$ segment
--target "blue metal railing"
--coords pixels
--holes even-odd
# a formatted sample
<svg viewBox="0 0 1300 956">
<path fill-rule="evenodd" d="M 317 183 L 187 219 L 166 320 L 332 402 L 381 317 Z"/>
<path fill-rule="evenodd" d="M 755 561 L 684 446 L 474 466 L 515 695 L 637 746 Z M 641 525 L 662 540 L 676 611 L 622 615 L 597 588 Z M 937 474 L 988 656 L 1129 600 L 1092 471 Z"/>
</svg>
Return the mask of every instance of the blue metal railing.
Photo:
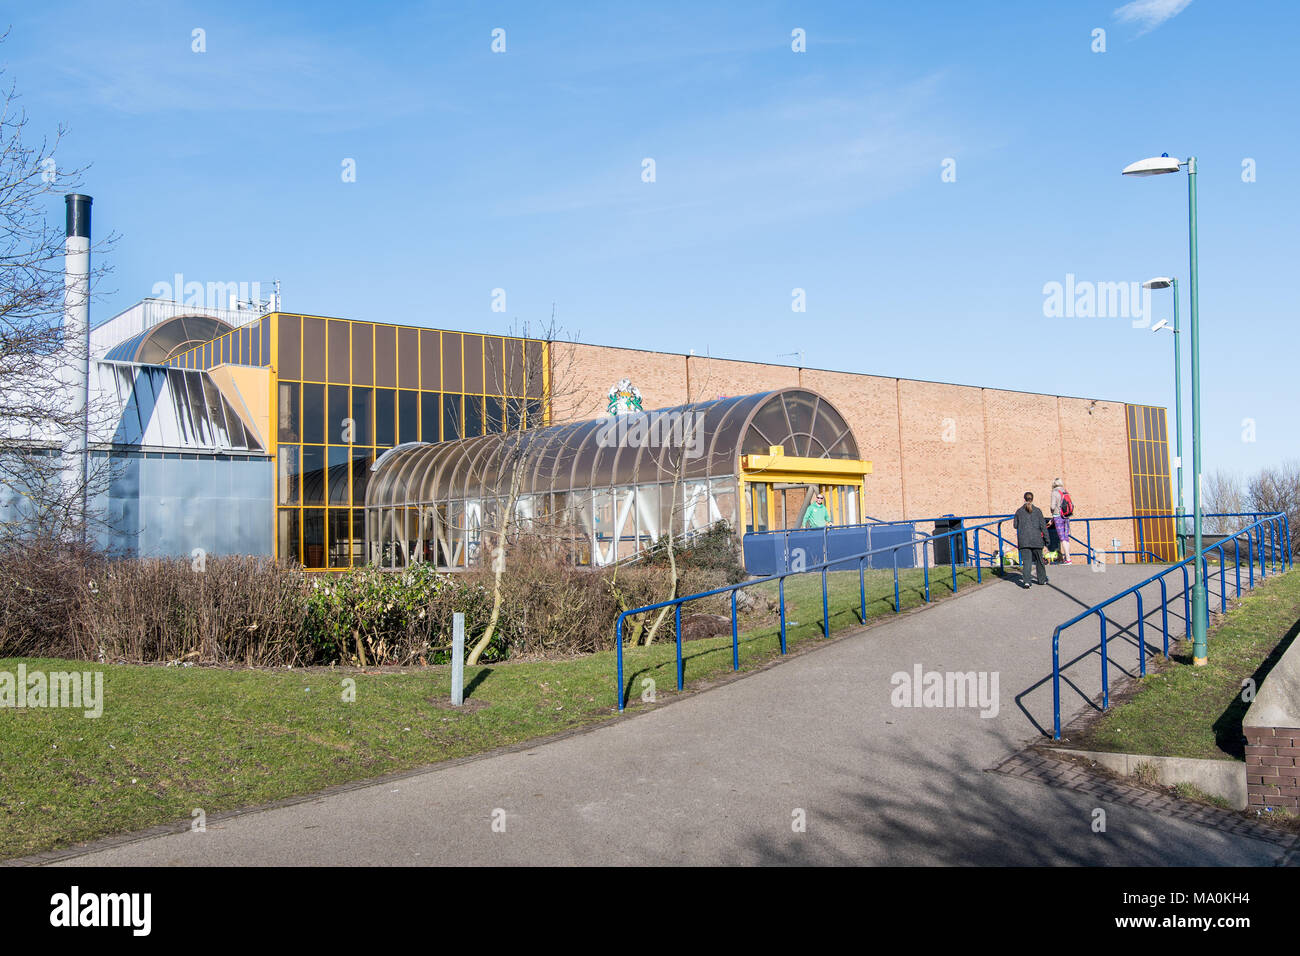
<svg viewBox="0 0 1300 956">
<path fill-rule="evenodd" d="M 1183 577 L 1183 599 L 1186 636 L 1191 636 L 1190 590 L 1188 586 L 1188 567 L 1198 556 L 1190 555 L 1146 579 L 1081 612 L 1055 628 L 1052 641 L 1054 739 L 1061 740 L 1060 681 L 1059 647 L 1061 632 L 1095 613 L 1099 617 L 1102 670 L 1102 709 L 1109 708 L 1109 693 L 1106 607 L 1132 594 L 1136 599 L 1140 674 L 1146 676 L 1145 617 L 1141 589 L 1158 581 L 1161 592 L 1161 608 L 1164 657 L 1169 656 L 1168 602 L 1166 576 L 1180 569 Z M 1285 514 L 1280 513 L 1260 518 L 1211 547 L 1204 549 L 1199 561 L 1201 580 L 1209 581 L 1207 556 L 1216 550 L 1219 554 L 1220 612 L 1227 613 L 1227 573 L 1225 549 L 1231 541 L 1235 560 L 1236 596 L 1241 596 L 1241 539 L 1244 535 L 1249 546 L 1248 588 L 1253 590 L 1255 564 L 1258 559 L 1261 582 L 1266 577 L 1269 567 L 1273 569 L 1293 567 L 1289 522 Z M 1270 538 L 1267 556 L 1262 542 L 1266 532 Z M 1206 616 L 1208 625 L 1209 602 L 1207 593 Z"/>
<path fill-rule="evenodd" d="M 1153 554 L 1146 546 L 1146 526 L 1149 521 L 1174 521 L 1175 542 L 1180 531 L 1178 524 L 1179 516 L 1173 513 L 1151 514 L 1110 517 L 1087 517 L 1073 516 L 1069 519 L 1072 523 L 1079 522 L 1084 524 L 1085 540 L 1081 541 L 1071 533 L 1071 539 L 1084 545 L 1090 557 L 1095 554 L 1134 554 L 1140 557 L 1144 555 L 1155 561 L 1162 561 L 1166 559 Z M 1094 549 L 1091 544 L 1093 523 L 1115 521 L 1134 522 L 1137 532 L 1137 545 L 1135 549 L 1125 550 L 1116 549 L 1112 550 Z M 1253 523 L 1269 516 L 1262 512 L 1222 513 L 1203 514 L 1202 519 L 1248 518 Z M 1183 520 L 1191 522 L 1192 514 L 1183 514 Z"/>
<path fill-rule="evenodd" d="M 931 603 L 929 543 L 979 530 L 985 526 L 973 528 L 957 528 L 918 539 L 885 546 L 856 554 L 835 557 L 800 570 L 792 570 L 624 611 L 619 614 L 615 628 L 617 665 L 617 699 L 619 712 L 625 710 L 623 626 L 628 617 L 672 607 L 674 611 L 674 625 L 676 649 L 676 686 L 682 691 L 684 683 L 681 610 L 682 604 L 730 592 L 733 671 L 739 669 L 737 592 L 777 580 L 780 629 L 780 649 L 783 656 L 787 651 L 786 630 L 785 579 L 799 574 L 820 573 L 822 589 L 822 636 L 830 637 L 830 623 L 827 574 L 830 569 L 854 562 L 858 565 L 860 609 L 859 621 L 866 622 L 865 571 L 868 559 L 878 554 L 890 553 L 893 557 L 894 613 L 901 611 L 898 553 L 899 549 L 920 547 L 923 557 L 925 603 Z M 957 593 L 957 547 L 948 548 L 952 592 Z M 982 562 L 976 560 L 976 583 L 982 582 Z"/>
</svg>

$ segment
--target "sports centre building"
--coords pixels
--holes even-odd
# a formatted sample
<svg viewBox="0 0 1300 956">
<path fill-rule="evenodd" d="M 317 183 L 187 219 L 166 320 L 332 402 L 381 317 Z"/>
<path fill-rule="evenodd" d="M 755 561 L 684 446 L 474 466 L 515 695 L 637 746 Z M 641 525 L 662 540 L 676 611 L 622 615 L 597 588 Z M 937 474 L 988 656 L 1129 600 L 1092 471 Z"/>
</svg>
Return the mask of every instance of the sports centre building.
<svg viewBox="0 0 1300 956">
<path fill-rule="evenodd" d="M 601 565 L 637 552 L 669 528 L 688 533 L 722 518 L 744 532 L 795 527 L 814 488 L 825 490 L 835 523 L 1012 512 L 1027 488 L 1046 501 L 1054 476 L 1063 476 L 1082 515 L 1168 514 L 1171 509 L 1166 419 L 1164 408 L 860 374 L 300 314 L 202 310 L 150 298 L 92 329 L 91 401 L 108 402 L 116 420 L 112 432 L 91 436 L 92 454 L 114 462 L 113 484 L 99 504 L 110 520 L 101 542 L 112 550 L 144 556 L 238 553 L 270 555 L 318 570 L 426 561 L 453 568 L 479 563 L 483 529 L 493 528 L 503 500 L 514 497 L 521 517 L 563 516 L 573 529 L 576 561 Z M 637 408 L 671 410 L 643 417 L 679 428 L 678 443 L 655 440 L 655 430 L 632 442 L 610 427 L 611 406 L 635 419 Z M 1172 527 L 1155 520 L 1144 526 L 1147 549 L 1172 550 Z M 1137 532 L 1118 531 L 1122 548 L 1133 548 Z"/>
<path fill-rule="evenodd" d="M 68 198 L 65 342 L 76 344 L 57 374 L 88 423 L 74 442 L 109 478 L 89 503 L 105 550 L 144 557 L 242 554 L 269 556 L 322 570 L 428 562 L 451 570 L 480 564 L 507 511 L 515 524 L 558 529 L 578 564 L 604 565 L 637 554 L 670 529 L 684 535 L 725 520 L 740 536 L 799 526 L 805 508 L 820 489 L 836 525 L 1011 513 L 1027 488 L 1046 503 L 1055 476 L 1063 477 L 1081 516 L 1168 515 L 1172 509 L 1165 409 L 1102 399 L 1087 399 L 513 336 L 284 312 L 276 295 L 268 309 L 211 309 L 151 297 L 94 327 L 89 322 L 90 196 Z M 1142 520 L 1144 550 L 1173 555 L 1173 520 Z M 11 522 L 25 507 L 21 490 L 0 485 L 0 520 Z M 1121 522 L 1107 527 L 1114 549 L 1133 550 L 1140 531 Z M 37 449 L 43 455 L 66 446 L 66 437 Z"/>
</svg>

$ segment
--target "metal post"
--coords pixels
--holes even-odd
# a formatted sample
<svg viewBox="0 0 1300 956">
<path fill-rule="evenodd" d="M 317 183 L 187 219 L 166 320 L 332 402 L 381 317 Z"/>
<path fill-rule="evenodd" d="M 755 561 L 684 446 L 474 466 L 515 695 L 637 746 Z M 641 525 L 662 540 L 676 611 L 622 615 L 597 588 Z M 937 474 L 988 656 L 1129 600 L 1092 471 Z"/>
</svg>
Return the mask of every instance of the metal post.
<svg viewBox="0 0 1300 956">
<path fill-rule="evenodd" d="M 1106 620 L 1104 611 L 1098 611 L 1100 620 L 1102 671 L 1103 709 L 1108 709 L 1108 660 Z"/>
<path fill-rule="evenodd" d="M 865 624 L 865 583 L 864 570 L 866 558 L 865 555 L 859 558 L 859 573 L 860 595 L 860 621 Z"/>
<path fill-rule="evenodd" d="M 1186 556 L 1183 537 L 1184 508 L 1183 497 L 1183 450 L 1182 446 L 1180 329 L 1179 320 L 1178 281 L 1173 277 L 1171 287 L 1173 294 L 1175 373 L 1175 402 L 1177 470 L 1176 527 L 1177 558 L 1180 560 Z"/>
<path fill-rule="evenodd" d="M 1134 592 L 1137 600 L 1138 616 L 1138 635 L 1140 666 L 1140 676 L 1146 676 L 1144 627 L 1145 619 L 1142 597 L 1140 589 Z"/>
<path fill-rule="evenodd" d="M 1237 599 L 1241 597 L 1240 555 L 1240 536 L 1234 537 L 1235 582 Z"/>
<path fill-rule="evenodd" d="M 827 567 L 823 564 L 821 575 L 822 587 L 823 621 L 823 637 L 830 637 L 830 624 L 828 606 L 828 592 L 827 575 L 828 571 Z"/>
<path fill-rule="evenodd" d="M 1168 618 L 1167 595 L 1167 586 L 1163 573 L 1159 580 L 1161 591 L 1162 624 L 1163 640 L 1163 656 L 1167 659 L 1169 655 L 1169 641 Z"/>
<path fill-rule="evenodd" d="M 922 541 L 920 547 L 922 555 L 923 561 L 924 585 L 925 589 L 925 602 L 928 604 L 931 600 L 929 568 L 929 550 L 926 542 Z"/>
<path fill-rule="evenodd" d="M 785 578 L 783 575 L 779 580 L 779 606 L 780 628 L 780 644 L 781 654 L 785 656 L 787 647 L 786 634 L 786 608 L 784 592 L 784 582 Z"/>
<path fill-rule="evenodd" d="M 683 689 L 684 681 L 684 662 L 682 652 L 682 635 L 681 612 L 681 602 L 674 605 L 675 611 L 674 620 L 675 624 L 677 671 L 677 688 L 679 691 Z"/>
<path fill-rule="evenodd" d="M 738 639 L 737 616 L 737 599 L 738 589 L 733 589 L 731 593 L 731 623 L 733 646 L 733 670 L 738 670 L 739 663 L 738 658 Z"/>
<path fill-rule="evenodd" d="M 1189 274 L 1190 278 L 1189 301 L 1191 346 L 1192 422 L 1193 437 L 1193 529 L 1195 553 L 1198 565 L 1193 583 L 1193 662 L 1195 666 L 1203 666 L 1209 662 L 1206 638 L 1208 607 L 1202 562 L 1203 556 L 1201 493 L 1201 416 L 1200 393 L 1200 348 L 1198 276 L 1196 157 L 1188 157 L 1189 219 Z"/>
<path fill-rule="evenodd" d="M 1054 631 L 1052 652 L 1053 658 L 1053 702 L 1054 724 L 1054 739 L 1061 740 L 1060 699 L 1059 645 L 1060 629 L 1059 625 Z"/>
<path fill-rule="evenodd" d="M 463 702 L 464 660 L 465 641 L 464 624 L 464 614 L 456 611 L 453 615 L 453 637 L 451 691 L 451 701 L 454 706 L 461 706 Z M 620 678 L 620 700 L 621 698 L 621 676 Z"/>
<path fill-rule="evenodd" d="M 1256 548 L 1253 536 L 1248 530 L 1246 538 L 1247 542 L 1251 549 L 1251 553 L 1248 557 L 1247 570 L 1248 568 L 1248 586 L 1251 591 L 1254 587 L 1254 566 L 1256 555 Z"/>
<path fill-rule="evenodd" d="M 901 605 L 899 585 L 898 553 L 896 548 L 891 551 L 891 556 L 893 560 L 893 573 L 895 596 L 895 610 L 897 614 L 901 609 Z"/>
<path fill-rule="evenodd" d="M 955 556 L 955 551 L 956 539 L 953 531 L 947 534 L 949 549 L 950 564 L 952 583 L 952 590 L 953 594 L 957 594 L 957 576 Z"/>
<path fill-rule="evenodd" d="M 1262 526 L 1256 526 L 1255 531 L 1258 559 L 1260 564 L 1260 576 L 1262 582 L 1267 576 L 1267 572 L 1263 550 L 1263 531 Z"/>
<path fill-rule="evenodd" d="M 624 699 L 623 680 L 624 668 L 622 631 L 623 627 L 624 615 L 620 614 L 616 622 L 616 648 L 617 670 L 617 706 L 620 713 L 624 710 Z"/>
</svg>

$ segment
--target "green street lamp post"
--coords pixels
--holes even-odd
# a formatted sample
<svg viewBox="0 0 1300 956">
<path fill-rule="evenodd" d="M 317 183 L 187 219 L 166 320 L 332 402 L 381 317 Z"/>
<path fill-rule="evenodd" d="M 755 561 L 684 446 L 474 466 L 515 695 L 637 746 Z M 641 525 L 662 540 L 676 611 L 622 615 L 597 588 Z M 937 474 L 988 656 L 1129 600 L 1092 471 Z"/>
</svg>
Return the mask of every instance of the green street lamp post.
<svg viewBox="0 0 1300 956">
<path fill-rule="evenodd" d="M 1191 156 L 1184 162 L 1165 155 L 1135 162 L 1122 170 L 1123 175 L 1146 176 L 1176 173 L 1185 165 L 1188 171 L 1189 207 L 1189 290 L 1192 404 L 1193 492 L 1193 527 L 1194 545 L 1192 607 L 1193 662 L 1197 667 L 1207 664 L 1206 623 L 1207 594 L 1202 568 L 1203 552 L 1201 499 L 1201 439 L 1197 233 L 1196 158 Z"/>
<path fill-rule="evenodd" d="M 1174 338 L 1175 378 L 1176 478 L 1176 528 L 1177 554 L 1180 561 L 1185 557 L 1183 541 L 1184 525 L 1183 470 L 1181 375 L 1180 329 L 1179 320 L 1178 284 L 1176 277 L 1157 277 L 1142 283 L 1145 289 L 1173 289 L 1173 322 L 1172 327 L 1163 319 L 1151 328 L 1153 332 L 1171 329 Z"/>
</svg>

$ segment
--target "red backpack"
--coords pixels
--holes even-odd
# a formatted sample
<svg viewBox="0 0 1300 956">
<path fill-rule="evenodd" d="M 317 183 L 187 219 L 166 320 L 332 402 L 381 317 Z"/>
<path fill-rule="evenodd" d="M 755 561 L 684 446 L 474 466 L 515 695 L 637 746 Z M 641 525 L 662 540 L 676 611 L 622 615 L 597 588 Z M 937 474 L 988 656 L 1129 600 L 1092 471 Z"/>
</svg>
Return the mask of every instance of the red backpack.
<svg viewBox="0 0 1300 956">
<path fill-rule="evenodd" d="M 1072 516 L 1074 512 L 1074 507 L 1072 499 L 1069 493 L 1063 490 L 1061 494 L 1061 500 L 1059 508 L 1059 512 L 1062 517 L 1068 518 Z"/>
</svg>

